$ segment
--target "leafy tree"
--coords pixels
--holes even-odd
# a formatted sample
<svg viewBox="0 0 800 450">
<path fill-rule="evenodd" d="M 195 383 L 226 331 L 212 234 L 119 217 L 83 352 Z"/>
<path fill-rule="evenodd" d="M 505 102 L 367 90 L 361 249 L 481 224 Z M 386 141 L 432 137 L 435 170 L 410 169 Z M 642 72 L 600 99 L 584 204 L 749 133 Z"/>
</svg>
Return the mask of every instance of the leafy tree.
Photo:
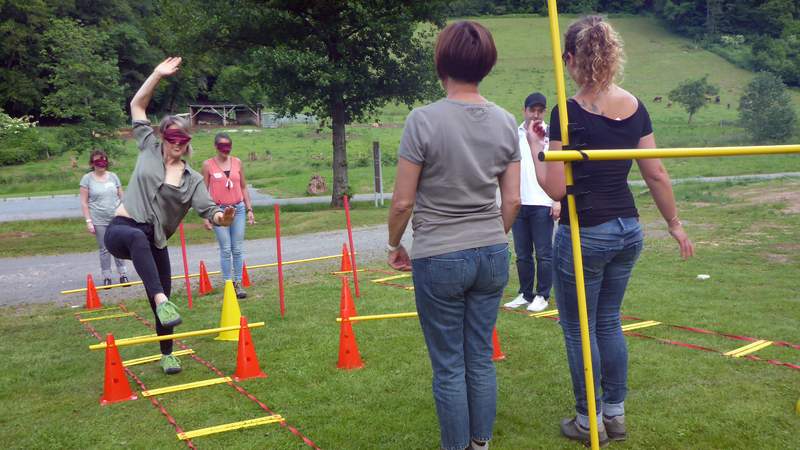
<svg viewBox="0 0 800 450">
<path fill-rule="evenodd" d="M 109 147 L 107 140 L 116 135 L 116 130 L 124 121 L 122 108 L 123 96 L 120 84 L 116 56 L 109 56 L 108 35 L 91 27 L 86 27 L 70 19 L 53 19 L 49 28 L 43 37 L 45 45 L 42 65 L 51 74 L 48 80 L 51 91 L 43 100 L 43 114 L 76 123 L 75 127 L 67 127 L 63 137 L 65 148 L 79 153 L 102 143 Z"/>
<path fill-rule="evenodd" d="M 14 117 L 29 114 L 38 114 L 42 97 L 46 88 L 45 75 L 39 65 L 42 45 L 41 36 L 48 24 L 51 9 L 44 0 L 0 0 L 0 106 Z"/>
<path fill-rule="evenodd" d="M 701 108 L 705 106 L 710 97 L 718 95 L 719 91 L 718 87 L 707 82 L 707 75 L 699 79 L 693 80 L 686 80 L 677 87 L 668 93 L 668 97 L 670 101 L 679 103 L 686 109 L 689 114 L 688 123 L 691 123 L 692 116 Z"/>
<path fill-rule="evenodd" d="M 778 141 L 784 140 L 790 137 L 794 131 L 797 119 L 797 115 L 792 105 L 792 100 L 786 89 L 785 85 L 779 77 L 771 73 L 763 72 L 755 76 L 745 89 L 744 93 L 740 100 L 739 110 L 740 122 L 750 133 L 755 142 L 761 142 L 773 140 Z"/>
<path fill-rule="evenodd" d="M 340 206 L 349 188 L 345 130 L 347 124 L 373 116 L 388 102 L 402 103 L 410 107 L 419 101 L 433 98 L 441 92 L 432 65 L 432 49 L 433 25 L 443 25 L 445 6 L 442 2 L 356 0 L 345 2 L 329 2 L 286 0 L 259 1 L 249 0 L 230 0 L 211 4 L 177 1 L 164 9 L 164 14 L 175 14 L 170 20 L 192 18 L 178 31 L 184 33 L 187 50 L 215 47 L 230 57 L 248 61 L 262 84 L 270 105 L 282 114 L 309 112 L 330 124 L 332 130 L 333 164 L 332 206 Z"/>
</svg>

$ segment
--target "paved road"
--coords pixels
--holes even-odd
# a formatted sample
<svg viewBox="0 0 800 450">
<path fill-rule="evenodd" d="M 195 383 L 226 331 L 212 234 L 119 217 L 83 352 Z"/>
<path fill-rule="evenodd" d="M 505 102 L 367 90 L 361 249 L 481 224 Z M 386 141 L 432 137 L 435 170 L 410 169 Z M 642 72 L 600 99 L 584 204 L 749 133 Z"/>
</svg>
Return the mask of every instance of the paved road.
<svg viewBox="0 0 800 450">
<path fill-rule="evenodd" d="M 21 197 L 0 198 L 0 222 L 43 219 L 72 218 L 82 216 L 79 198 L 77 194 L 64 194 L 62 195 Z M 330 203 L 330 196 L 305 197 L 278 199 L 259 192 L 251 187 L 248 187 L 254 205 L 263 206 L 271 206 L 276 203 L 282 205 L 291 204 L 295 205 L 321 203 Z M 354 196 L 354 201 L 374 201 L 374 194 L 359 194 Z M 391 201 L 391 193 L 384 194 L 385 203 Z"/>
<path fill-rule="evenodd" d="M 84 287 L 87 273 L 92 273 L 96 281 L 100 277 L 97 252 L 48 256 L 0 258 L 0 306 L 28 303 L 60 303 L 76 305 L 85 303 L 85 295 L 79 294 L 62 295 L 59 291 Z M 342 246 L 348 239 L 345 230 L 286 237 L 281 241 L 284 261 L 340 254 Z M 387 230 L 385 225 L 354 229 L 354 239 L 359 263 L 384 259 L 387 239 Z M 250 265 L 276 262 L 275 239 L 260 239 L 245 241 L 246 259 Z M 219 254 L 216 243 L 190 246 L 187 251 L 190 262 L 190 272 L 196 273 L 201 259 L 205 261 L 209 271 L 219 270 Z M 144 289 L 140 286 L 112 289 L 101 294 L 101 298 L 144 298 Z M 339 259 L 286 267 L 287 271 L 303 270 L 302 266 L 322 271 L 338 270 Z M 183 274 L 180 246 L 169 248 L 173 274 Z M 259 277 L 268 275 L 274 279 L 274 269 L 260 269 L 251 271 L 251 276 Z M 174 289 L 183 291 L 184 280 L 175 280 L 173 284 Z M 406 244 L 411 243 L 410 232 L 403 238 Z M 134 274 L 131 279 L 137 279 L 129 261 L 129 271 Z"/>
<path fill-rule="evenodd" d="M 78 195 L 74 195 L 58 195 L 39 197 L 17 197 L 0 199 L 0 222 L 25 220 L 82 217 Z M 715 183 L 733 181 L 756 180 L 764 180 L 793 177 L 800 177 L 800 172 L 785 172 L 783 173 L 743 175 L 712 177 L 697 177 L 676 179 L 672 180 L 674 184 L 693 182 Z M 249 189 L 253 203 L 260 206 L 270 206 L 277 202 L 282 205 L 292 204 L 330 203 L 330 196 L 277 199 L 271 196 L 263 194 L 252 188 Z M 373 201 L 373 194 L 358 194 L 353 198 L 357 201 Z M 643 186 L 645 182 L 638 180 L 628 182 L 633 186 Z M 386 201 L 390 201 L 392 194 L 387 192 L 384 196 Z"/>
</svg>

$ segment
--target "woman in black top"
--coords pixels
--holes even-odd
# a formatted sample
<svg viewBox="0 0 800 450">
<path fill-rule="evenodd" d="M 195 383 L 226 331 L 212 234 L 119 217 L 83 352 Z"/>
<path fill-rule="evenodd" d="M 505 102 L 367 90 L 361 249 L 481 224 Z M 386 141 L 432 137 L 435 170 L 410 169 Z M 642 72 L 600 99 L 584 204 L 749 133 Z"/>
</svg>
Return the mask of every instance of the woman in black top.
<svg viewBox="0 0 800 450">
<path fill-rule="evenodd" d="M 643 238 L 637 210 L 626 180 L 633 162 L 624 161 L 589 161 L 573 163 L 574 189 L 580 228 L 593 367 L 595 375 L 597 399 L 598 426 L 601 441 L 626 439 L 624 401 L 627 391 L 627 347 L 621 328 L 620 311 L 628 279 L 643 246 Z M 563 58 L 570 75 L 579 87 L 578 92 L 567 101 L 570 148 L 593 149 L 655 148 L 655 140 L 648 112 L 640 100 L 614 83 L 614 79 L 622 72 L 623 58 L 622 43 L 613 28 L 599 16 L 588 16 L 572 24 L 566 33 Z M 561 433 L 568 438 L 589 442 L 588 411 L 584 379 L 569 217 L 563 213 L 554 246 L 554 286 L 573 384 L 577 416 L 561 421 Z M 640 171 L 671 234 L 679 244 L 682 258 L 693 255 L 693 247 L 680 222 L 669 177 L 659 159 L 636 160 Z M 543 150 L 544 132 L 540 123 L 531 123 L 528 134 L 539 183 L 552 199 L 561 199 L 563 211 L 567 211 L 565 192 L 564 164 L 539 162 L 537 154 Z M 550 125 L 550 150 L 561 150 L 562 144 L 558 106 L 552 109 Z"/>
</svg>

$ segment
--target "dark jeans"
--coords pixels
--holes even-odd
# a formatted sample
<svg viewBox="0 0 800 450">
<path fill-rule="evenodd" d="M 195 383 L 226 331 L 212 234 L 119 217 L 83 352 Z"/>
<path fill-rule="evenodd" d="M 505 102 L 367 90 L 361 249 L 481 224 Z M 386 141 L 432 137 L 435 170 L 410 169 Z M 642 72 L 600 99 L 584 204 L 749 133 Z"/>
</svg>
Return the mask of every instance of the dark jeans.
<svg viewBox="0 0 800 450">
<path fill-rule="evenodd" d="M 550 215 L 551 208 L 547 206 L 522 205 L 515 221 L 512 226 L 513 239 L 516 256 L 516 264 L 520 285 L 519 292 L 530 302 L 534 297 L 533 287 L 534 281 L 534 270 L 536 275 L 536 294 L 549 300 L 552 283 L 553 248 L 552 243 L 554 222 Z M 534 268 L 534 247 L 536 263 Z"/>
<path fill-rule="evenodd" d="M 601 411 L 607 416 L 624 415 L 624 402 L 627 392 L 627 345 L 621 329 L 620 311 L 626 287 L 635 263 L 643 249 L 643 236 L 640 224 L 636 218 L 618 218 L 596 226 L 580 228 L 581 242 L 593 371 L 595 384 L 596 402 L 601 400 L 598 387 L 602 387 L 602 405 L 597 405 L 598 415 Z M 555 240 L 555 292 L 560 321 L 563 331 L 578 416 L 581 424 L 587 424 L 588 412 L 583 365 L 572 247 L 569 226 L 560 225 Z"/>
<path fill-rule="evenodd" d="M 171 292 L 171 271 L 168 248 L 159 249 L 153 243 L 153 225 L 137 222 L 129 218 L 116 216 L 110 223 L 105 233 L 105 246 L 115 258 L 132 260 L 135 268 L 144 285 L 150 305 L 155 317 L 157 336 L 173 334 L 173 328 L 163 326 L 155 313 L 156 307 L 154 296 L 161 293 L 169 297 Z M 172 354 L 173 340 L 159 342 L 162 354 Z"/>
<path fill-rule="evenodd" d="M 495 420 L 497 391 L 495 367 L 492 358 L 492 335 L 497 316 L 500 298 L 508 280 L 509 253 L 507 244 L 498 244 L 411 260 L 417 309 L 433 370 L 432 388 L 440 426 L 442 448 L 446 450 L 462 450 L 470 444 L 470 438 L 481 441 L 490 441 Z"/>
</svg>

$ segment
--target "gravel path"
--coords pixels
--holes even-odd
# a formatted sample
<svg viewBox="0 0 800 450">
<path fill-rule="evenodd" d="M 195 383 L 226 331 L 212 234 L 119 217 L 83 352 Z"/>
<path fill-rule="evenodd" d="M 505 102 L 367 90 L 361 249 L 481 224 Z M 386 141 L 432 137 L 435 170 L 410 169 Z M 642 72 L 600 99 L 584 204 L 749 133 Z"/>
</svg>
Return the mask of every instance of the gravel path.
<svg viewBox="0 0 800 450">
<path fill-rule="evenodd" d="M 0 258 L 0 306 L 15 305 L 27 303 L 61 303 L 75 305 L 84 304 L 85 293 L 62 295 L 59 291 L 85 287 L 86 275 L 91 272 L 96 282 L 101 281 L 97 252 L 58 255 L 9 258 Z M 342 244 L 348 241 L 346 230 L 334 231 L 286 237 L 282 238 L 283 261 L 341 254 Z M 388 235 L 386 225 L 354 229 L 354 239 L 359 263 L 383 260 Z M 190 273 L 197 273 L 200 260 L 204 260 L 209 271 L 219 270 L 219 255 L 216 243 L 188 246 L 188 252 Z M 246 259 L 250 265 L 276 262 L 275 239 L 246 240 L 245 245 Z M 140 298 L 144 297 L 144 288 L 140 285 L 127 288 L 115 288 L 101 293 L 101 299 L 112 299 Z M 183 267 L 180 246 L 170 246 L 170 254 L 173 275 L 183 273 Z M 338 270 L 340 259 L 310 263 L 304 267 L 317 267 L 322 271 Z M 183 291 L 185 285 L 182 279 L 173 281 L 173 290 Z M 128 266 L 132 281 L 138 279 L 129 261 Z M 403 240 L 407 245 L 411 242 L 410 230 Z M 250 274 L 256 275 L 273 269 L 259 269 Z M 286 266 L 287 271 L 296 270 L 299 266 Z M 217 279 L 212 276 L 212 282 L 216 283 Z"/>
</svg>

